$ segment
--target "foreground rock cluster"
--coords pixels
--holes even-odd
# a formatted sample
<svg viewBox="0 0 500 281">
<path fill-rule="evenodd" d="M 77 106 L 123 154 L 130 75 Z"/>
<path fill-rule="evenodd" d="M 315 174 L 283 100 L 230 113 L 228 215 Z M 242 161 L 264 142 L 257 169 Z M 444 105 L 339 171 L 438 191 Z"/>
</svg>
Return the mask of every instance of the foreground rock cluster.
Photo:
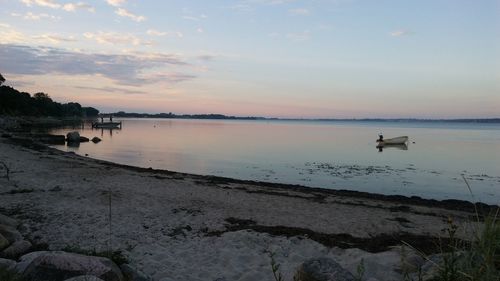
<svg viewBox="0 0 500 281">
<path fill-rule="evenodd" d="M 20 227 L 20 223 L 16 220 L 1 214 L 0 215 L 0 278 L 5 271 L 23 280 L 30 281 L 147 281 L 152 279 L 126 264 L 122 264 L 120 267 L 108 258 L 95 256 L 90 256 L 62 251 L 37 251 L 30 241 L 25 240 L 17 228 Z"/>
</svg>

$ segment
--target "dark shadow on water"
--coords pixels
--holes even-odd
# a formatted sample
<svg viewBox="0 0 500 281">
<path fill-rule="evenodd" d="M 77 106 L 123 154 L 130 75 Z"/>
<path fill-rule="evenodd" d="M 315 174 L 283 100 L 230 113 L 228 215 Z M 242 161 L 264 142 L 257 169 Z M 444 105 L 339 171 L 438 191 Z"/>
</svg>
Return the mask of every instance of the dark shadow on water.
<svg viewBox="0 0 500 281">
<path fill-rule="evenodd" d="M 383 152 L 384 149 L 391 149 L 393 148 L 399 150 L 408 150 L 408 145 L 404 144 L 385 144 L 383 145 L 377 145 L 376 148 L 377 148 L 379 152 Z"/>
</svg>

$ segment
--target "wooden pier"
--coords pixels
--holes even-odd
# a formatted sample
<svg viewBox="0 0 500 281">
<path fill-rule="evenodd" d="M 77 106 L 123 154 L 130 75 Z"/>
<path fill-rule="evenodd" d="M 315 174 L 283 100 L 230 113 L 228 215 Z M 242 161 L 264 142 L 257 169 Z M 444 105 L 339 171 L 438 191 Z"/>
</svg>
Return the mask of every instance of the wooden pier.
<svg viewBox="0 0 500 281">
<path fill-rule="evenodd" d="M 122 127 L 122 122 L 113 122 L 113 118 L 110 114 L 109 118 L 109 122 L 104 122 L 104 118 L 106 117 L 102 116 L 100 117 L 101 121 L 102 122 L 93 122 L 92 124 L 92 128 L 96 128 L 115 129 L 121 129 Z"/>
</svg>

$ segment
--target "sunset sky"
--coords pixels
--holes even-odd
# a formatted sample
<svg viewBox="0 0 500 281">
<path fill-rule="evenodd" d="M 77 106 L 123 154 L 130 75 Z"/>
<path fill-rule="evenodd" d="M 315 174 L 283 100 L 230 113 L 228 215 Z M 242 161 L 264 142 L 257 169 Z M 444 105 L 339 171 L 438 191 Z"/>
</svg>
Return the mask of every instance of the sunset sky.
<svg viewBox="0 0 500 281">
<path fill-rule="evenodd" d="M 457 0 L 403 1 L 312 0 L 308 1 L 280 0 L 187 1 L 129 0 L 70 1 L 56 0 L 0 0 L 0 71 L 7 80 L 6 84 L 31 93 L 43 91 L 59 102 L 76 101 L 85 106 L 93 106 L 104 112 L 123 110 L 132 112 L 215 113 L 243 116 L 318 118 L 395 118 L 404 117 L 427 118 L 455 118 L 500 117 L 500 0 L 462 1 Z"/>
</svg>

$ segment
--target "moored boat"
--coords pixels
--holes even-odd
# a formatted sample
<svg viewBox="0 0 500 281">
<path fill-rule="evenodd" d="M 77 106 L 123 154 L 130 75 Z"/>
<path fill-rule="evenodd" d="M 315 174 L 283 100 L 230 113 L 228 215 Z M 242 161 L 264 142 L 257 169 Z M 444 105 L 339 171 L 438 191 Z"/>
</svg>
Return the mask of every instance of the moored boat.
<svg viewBox="0 0 500 281">
<path fill-rule="evenodd" d="M 401 136 L 397 137 L 388 139 L 383 139 L 382 137 L 376 141 L 380 144 L 378 145 L 395 144 L 406 144 L 404 143 L 408 142 L 408 136 Z"/>
</svg>

